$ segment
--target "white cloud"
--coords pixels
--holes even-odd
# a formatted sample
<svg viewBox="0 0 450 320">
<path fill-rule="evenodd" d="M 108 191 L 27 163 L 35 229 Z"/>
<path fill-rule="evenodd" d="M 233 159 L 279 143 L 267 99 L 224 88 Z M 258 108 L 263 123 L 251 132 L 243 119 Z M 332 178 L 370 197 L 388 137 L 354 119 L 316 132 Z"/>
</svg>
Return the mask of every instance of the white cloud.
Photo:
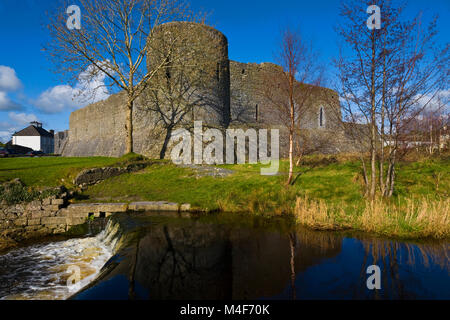
<svg viewBox="0 0 450 320">
<path fill-rule="evenodd" d="M 13 101 L 7 96 L 6 92 L 4 92 L 0 91 L 0 111 L 18 110 L 22 109 L 22 106 Z"/>
<path fill-rule="evenodd" d="M 16 124 L 22 126 L 28 125 L 29 123 L 34 121 L 38 121 L 38 118 L 33 114 L 17 113 L 11 112 L 8 114 L 10 119 Z"/>
<path fill-rule="evenodd" d="M 78 102 L 75 100 L 76 96 L 76 90 L 68 85 L 60 85 L 49 89 L 42 93 L 37 100 L 35 104 L 38 108 L 44 112 L 49 113 L 57 113 L 67 110 L 76 110 L 79 106 Z"/>
<path fill-rule="evenodd" d="M 0 111 L 18 110 L 22 109 L 22 106 L 15 102 L 10 99 L 7 94 L 9 92 L 18 90 L 22 85 L 16 74 L 15 70 L 11 68 L 6 66 L 0 65 Z"/>
<path fill-rule="evenodd" d="M 28 126 L 30 122 L 35 121 L 39 121 L 35 114 L 32 114 L 9 112 L 8 115 L 10 121 L 0 121 L 0 141 L 4 142 L 8 142 L 11 138 L 13 133 L 23 129 Z"/>
<path fill-rule="evenodd" d="M 105 85 L 105 74 L 97 70 L 92 66 L 90 66 L 78 77 L 78 81 L 74 88 L 68 85 L 60 85 L 50 88 L 41 94 L 35 102 L 35 105 L 42 111 L 46 113 L 59 113 L 67 110 L 70 111 L 78 109 L 89 103 L 92 103 L 107 99 L 109 96 L 109 92 Z"/>
<path fill-rule="evenodd" d="M 11 133 L 8 131 L 1 131 L 0 129 L 0 142 L 4 143 L 8 143 L 6 142 L 10 141 L 11 137 Z"/>
<path fill-rule="evenodd" d="M 450 113 L 450 89 L 445 89 L 447 90 L 442 90 L 437 93 L 434 97 L 430 95 L 417 96 L 416 106 L 418 109 L 422 109 L 426 112 L 434 112 L 438 111 L 444 114 Z"/>
<path fill-rule="evenodd" d="M 0 65 L 0 91 L 6 92 L 18 90 L 22 85 L 16 74 L 15 70 L 11 68 L 6 66 Z"/>
</svg>

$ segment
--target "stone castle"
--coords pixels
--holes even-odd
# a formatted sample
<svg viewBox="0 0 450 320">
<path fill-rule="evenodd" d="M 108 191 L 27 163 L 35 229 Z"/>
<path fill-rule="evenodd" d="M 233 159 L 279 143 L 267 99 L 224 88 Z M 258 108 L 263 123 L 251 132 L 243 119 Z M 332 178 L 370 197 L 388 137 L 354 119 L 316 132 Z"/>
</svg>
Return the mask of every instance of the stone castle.
<svg viewBox="0 0 450 320">
<path fill-rule="evenodd" d="M 155 90 L 136 101 L 133 113 L 133 124 L 134 152 L 154 158 L 164 156 L 161 152 L 170 137 L 170 132 L 180 127 L 191 128 L 194 121 L 203 121 L 205 126 L 223 129 L 230 128 L 249 128 L 280 129 L 280 152 L 283 157 L 287 156 L 288 148 L 288 134 L 282 118 L 261 92 L 266 84 L 267 74 L 272 74 L 275 78 L 284 72 L 281 67 L 271 63 L 254 64 L 231 61 L 228 57 L 228 40 L 221 32 L 202 24 L 183 22 L 172 22 L 160 26 L 153 37 L 148 54 L 148 69 L 152 70 L 163 59 L 167 59 L 167 43 L 171 39 L 177 39 L 176 47 L 171 49 L 170 56 L 185 60 L 184 65 L 195 66 L 191 69 L 170 68 L 170 60 L 164 65 L 168 68 L 161 68 L 152 79 L 152 89 L 156 84 L 165 90 Z M 118 157 L 125 153 L 126 132 L 125 128 L 126 118 L 125 92 L 112 95 L 106 100 L 89 105 L 72 113 L 70 117 L 70 130 L 55 135 L 55 152 L 67 156 L 109 156 Z M 317 87 L 301 117 L 300 122 L 301 131 L 298 137 L 303 152 L 335 153 L 351 151 L 354 144 L 343 123 L 338 94 L 332 90 Z M 179 99 L 173 99 L 183 95 L 184 109 L 180 107 Z M 184 94 L 175 93 L 175 87 Z"/>
</svg>

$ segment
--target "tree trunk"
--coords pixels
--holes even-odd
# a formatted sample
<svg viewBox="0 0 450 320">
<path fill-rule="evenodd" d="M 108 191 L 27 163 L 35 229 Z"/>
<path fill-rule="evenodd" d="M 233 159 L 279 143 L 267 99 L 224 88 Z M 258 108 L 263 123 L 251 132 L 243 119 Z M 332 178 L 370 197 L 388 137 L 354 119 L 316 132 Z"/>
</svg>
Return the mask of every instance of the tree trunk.
<svg viewBox="0 0 450 320">
<path fill-rule="evenodd" d="M 167 151 L 168 145 L 170 141 L 172 133 L 172 127 L 167 128 L 167 129 L 164 141 L 160 154 L 160 158 L 161 160 L 165 159 L 165 156 Z"/>
<path fill-rule="evenodd" d="M 287 184 L 289 185 L 291 184 L 293 180 L 294 158 L 294 144 L 295 122 L 295 115 L 294 90 L 294 76 L 291 72 L 289 76 L 289 80 L 290 110 L 290 116 L 289 149 L 289 162 L 290 160 L 289 176 Z"/>
<path fill-rule="evenodd" d="M 365 196 L 367 196 L 369 191 L 369 182 L 368 177 L 367 170 L 366 166 L 365 161 L 362 155 L 361 154 L 360 158 L 362 165 L 363 176 L 365 185 Z"/>
<path fill-rule="evenodd" d="M 395 168 L 395 164 L 393 164 L 391 172 L 390 186 L 389 189 L 388 197 L 391 198 L 393 195 L 395 184 L 396 172 Z"/>
<path fill-rule="evenodd" d="M 293 142 L 294 136 L 293 138 L 293 133 L 290 133 L 289 136 L 289 158 L 290 164 L 289 171 L 289 175 L 287 183 L 289 185 L 292 183 L 293 179 L 294 160 L 293 155 Z"/>
<path fill-rule="evenodd" d="M 392 160 L 390 167 L 391 167 L 390 174 L 390 183 L 389 187 L 388 196 L 389 198 L 393 196 L 394 189 L 395 185 L 396 173 L 396 154 L 397 150 L 398 149 L 394 149 L 393 153 Z M 397 148 L 397 146 L 395 147 Z"/>
<path fill-rule="evenodd" d="M 385 155 L 384 151 L 385 145 L 384 147 L 385 137 L 385 112 L 386 104 L 385 106 L 386 96 L 386 75 L 387 77 L 386 70 L 386 51 L 383 54 L 383 86 L 382 90 L 381 123 L 381 128 L 380 132 L 381 136 L 380 143 L 380 155 L 379 176 L 380 190 L 382 195 L 386 194 L 385 193 L 384 176 L 384 167 Z M 386 36 L 385 38 L 384 46 L 386 43 Z"/>
<path fill-rule="evenodd" d="M 371 78 L 371 178 L 370 193 L 370 197 L 373 201 L 375 199 L 376 187 L 376 127 L 376 103 L 375 80 L 375 66 L 376 62 L 375 60 L 376 56 L 375 47 L 375 33 L 373 29 L 372 34 L 372 55 Z"/>
<path fill-rule="evenodd" d="M 133 147 L 133 107 L 134 103 L 132 99 L 129 98 L 127 105 L 126 127 L 127 134 L 126 139 L 126 154 L 132 153 L 134 152 Z"/>
</svg>

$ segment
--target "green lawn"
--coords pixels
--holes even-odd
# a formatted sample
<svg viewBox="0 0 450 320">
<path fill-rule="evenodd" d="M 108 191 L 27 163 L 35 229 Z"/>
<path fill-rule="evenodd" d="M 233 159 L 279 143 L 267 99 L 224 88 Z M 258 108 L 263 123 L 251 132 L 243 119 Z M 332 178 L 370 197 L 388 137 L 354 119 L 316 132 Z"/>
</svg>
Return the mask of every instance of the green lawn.
<svg viewBox="0 0 450 320">
<path fill-rule="evenodd" d="M 28 186 L 35 187 L 52 187 L 62 185 L 69 186 L 73 178 L 82 170 L 86 168 L 111 165 L 118 161 L 117 159 L 100 157 L 78 158 L 45 157 L 43 158 L 4 158 L 0 159 L 0 183 L 11 179 L 18 178 Z"/>
<path fill-rule="evenodd" d="M 359 163 L 350 161 L 327 164 L 306 164 L 295 169 L 299 174 L 294 186 L 289 188 L 285 186 L 286 174 L 288 166 L 287 161 L 282 161 L 280 169 L 280 176 L 260 176 L 260 165 L 225 165 L 220 167 L 236 171 L 233 175 L 225 178 L 202 177 L 198 179 L 190 169 L 179 168 L 169 162 L 152 165 L 143 171 L 113 178 L 91 187 L 83 195 L 86 201 L 134 201 L 138 200 L 157 201 L 164 200 L 191 204 L 197 207 L 212 210 L 220 209 L 230 211 L 285 211 L 293 206 L 297 197 L 306 195 L 312 199 L 321 199 L 333 204 L 348 203 L 356 205 L 362 201 L 362 183 Z M 121 159 L 100 157 L 80 158 L 12 158 L 0 159 L 0 183 L 19 177 L 27 186 L 39 188 L 63 185 L 70 187 L 72 179 L 82 170 L 88 168 L 115 165 L 134 159 L 130 156 Z M 398 172 L 396 198 L 424 197 L 433 198 L 448 197 L 450 190 L 450 160 L 436 159 L 410 163 L 402 163 Z"/>
</svg>

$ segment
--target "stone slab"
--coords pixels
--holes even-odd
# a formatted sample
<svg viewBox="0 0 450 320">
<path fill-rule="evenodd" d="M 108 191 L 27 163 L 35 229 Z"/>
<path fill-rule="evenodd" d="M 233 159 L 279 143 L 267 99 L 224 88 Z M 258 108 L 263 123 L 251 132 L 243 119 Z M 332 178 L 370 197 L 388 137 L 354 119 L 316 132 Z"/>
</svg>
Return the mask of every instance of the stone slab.
<svg viewBox="0 0 450 320">
<path fill-rule="evenodd" d="M 173 203 L 161 201 L 159 202 L 135 202 L 130 204 L 128 208 L 131 211 L 155 211 L 174 212 L 179 212 L 180 207 L 178 203 Z"/>
<path fill-rule="evenodd" d="M 45 217 L 41 219 L 41 223 L 44 225 L 65 225 L 66 223 L 66 217 Z"/>
</svg>

